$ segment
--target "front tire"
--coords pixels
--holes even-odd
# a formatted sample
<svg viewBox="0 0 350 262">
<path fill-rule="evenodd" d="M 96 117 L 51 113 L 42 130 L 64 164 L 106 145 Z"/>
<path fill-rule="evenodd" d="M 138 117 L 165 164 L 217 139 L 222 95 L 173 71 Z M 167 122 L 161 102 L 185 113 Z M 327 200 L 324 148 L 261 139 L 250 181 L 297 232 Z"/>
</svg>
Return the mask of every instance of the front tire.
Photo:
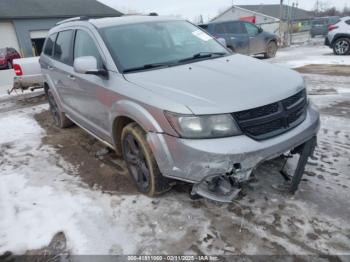
<svg viewBox="0 0 350 262">
<path fill-rule="evenodd" d="M 64 113 L 60 111 L 53 94 L 51 90 L 49 88 L 47 91 L 47 95 L 50 109 L 54 122 L 55 126 L 56 126 L 63 129 L 69 127 L 73 125 L 73 122 L 69 119 L 66 117 Z"/>
<path fill-rule="evenodd" d="M 278 49 L 277 43 L 274 41 L 270 41 L 267 46 L 266 49 L 265 58 L 271 58 L 275 57 Z"/>
<path fill-rule="evenodd" d="M 333 50 L 336 55 L 346 55 L 350 54 L 350 39 L 348 38 L 340 38 L 336 40 L 333 45 Z"/>
<path fill-rule="evenodd" d="M 147 140 L 145 131 L 136 123 L 130 123 L 123 129 L 121 137 L 123 158 L 126 162 L 129 173 L 137 188 L 140 192 L 148 196 L 153 197 L 161 194 L 171 189 L 170 183 L 169 179 L 163 177 L 160 171 Z"/>
</svg>

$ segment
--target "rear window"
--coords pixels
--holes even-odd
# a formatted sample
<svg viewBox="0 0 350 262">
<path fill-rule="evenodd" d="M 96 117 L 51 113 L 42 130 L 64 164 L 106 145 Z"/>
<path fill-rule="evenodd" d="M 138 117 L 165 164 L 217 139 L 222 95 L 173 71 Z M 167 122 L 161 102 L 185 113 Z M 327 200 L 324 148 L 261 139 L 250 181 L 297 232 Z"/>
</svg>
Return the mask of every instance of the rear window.
<svg viewBox="0 0 350 262">
<path fill-rule="evenodd" d="M 57 34 L 53 34 L 49 36 L 46 41 L 44 49 L 44 54 L 50 56 L 52 56 L 53 50 L 54 45 Z"/>
<path fill-rule="evenodd" d="M 3 56 L 5 55 L 5 49 L 0 49 L 0 55 Z"/>
<path fill-rule="evenodd" d="M 65 64 L 72 65 L 72 46 L 73 30 L 66 30 L 68 31 L 63 31 L 59 33 L 57 38 L 56 41 L 54 49 L 54 58 Z"/>
</svg>

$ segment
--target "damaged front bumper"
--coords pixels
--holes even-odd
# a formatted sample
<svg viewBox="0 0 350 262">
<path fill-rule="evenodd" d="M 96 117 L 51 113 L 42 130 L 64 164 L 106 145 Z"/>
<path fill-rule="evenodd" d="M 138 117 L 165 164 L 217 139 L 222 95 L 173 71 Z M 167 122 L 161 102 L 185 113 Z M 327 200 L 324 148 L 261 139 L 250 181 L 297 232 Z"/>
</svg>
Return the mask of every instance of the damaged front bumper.
<svg viewBox="0 0 350 262">
<path fill-rule="evenodd" d="M 182 139 L 164 134 L 154 133 L 148 133 L 148 140 L 157 161 L 159 167 L 163 175 L 167 177 L 188 182 L 193 183 L 198 185 L 212 176 L 218 176 L 226 174 L 232 174 L 236 181 L 241 182 L 249 179 L 251 172 L 259 163 L 276 157 L 295 148 L 316 136 L 320 126 L 319 113 L 315 107 L 310 103 L 308 106 L 306 119 L 299 125 L 293 129 L 283 134 L 267 140 L 257 141 L 244 135 L 226 138 L 214 139 L 202 139 L 198 140 Z"/>
</svg>

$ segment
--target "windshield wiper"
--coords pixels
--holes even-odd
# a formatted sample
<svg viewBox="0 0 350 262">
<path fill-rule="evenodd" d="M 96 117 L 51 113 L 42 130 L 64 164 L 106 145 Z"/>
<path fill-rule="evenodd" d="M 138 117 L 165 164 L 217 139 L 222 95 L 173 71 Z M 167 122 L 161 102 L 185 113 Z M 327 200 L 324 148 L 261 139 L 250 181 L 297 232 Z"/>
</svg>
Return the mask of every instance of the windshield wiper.
<svg viewBox="0 0 350 262">
<path fill-rule="evenodd" d="M 129 68 L 124 70 L 123 73 L 138 71 L 140 71 L 150 69 L 164 67 L 169 67 L 175 64 L 172 62 L 165 62 L 163 63 L 158 63 L 146 64 L 142 66 L 138 67 Z"/>
<path fill-rule="evenodd" d="M 198 53 L 193 55 L 193 56 L 179 60 L 178 62 L 186 62 L 199 59 L 207 58 L 218 57 L 226 55 L 228 53 L 222 52 L 202 52 Z"/>
</svg>

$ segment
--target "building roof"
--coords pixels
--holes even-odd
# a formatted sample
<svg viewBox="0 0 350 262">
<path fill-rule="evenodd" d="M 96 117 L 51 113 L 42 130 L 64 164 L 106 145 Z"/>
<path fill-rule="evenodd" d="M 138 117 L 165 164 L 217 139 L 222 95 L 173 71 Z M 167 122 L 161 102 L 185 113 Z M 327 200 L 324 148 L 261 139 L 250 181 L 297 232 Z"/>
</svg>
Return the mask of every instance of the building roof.
<svg viewBox="0 0 350 262">
<path fill-rule="evenodd" d="M 95 0 L 0 0 L 0 19 L 13 19 L 36 18 L 66 18 L 79 16 L 100 17 L 105 17 L 120 16 L 124 14 Z"/>
<path fill-rule="evenodd" d="M 280 19 L 280 6 L 279 4 L 269 5 L 262 4 L 260 5 L 238 5 L 238 7 L 269 16 Z M 311 12 L 298 8 L 289 6 L 287 5 L 283 5 L 283 9 L 282 20 L 288 20 L 288 17 L 292 9 L 293 15 L 293 19 L 296 20 L 306 20 L 312 18 L 313 16 Z"/>
</svg>

